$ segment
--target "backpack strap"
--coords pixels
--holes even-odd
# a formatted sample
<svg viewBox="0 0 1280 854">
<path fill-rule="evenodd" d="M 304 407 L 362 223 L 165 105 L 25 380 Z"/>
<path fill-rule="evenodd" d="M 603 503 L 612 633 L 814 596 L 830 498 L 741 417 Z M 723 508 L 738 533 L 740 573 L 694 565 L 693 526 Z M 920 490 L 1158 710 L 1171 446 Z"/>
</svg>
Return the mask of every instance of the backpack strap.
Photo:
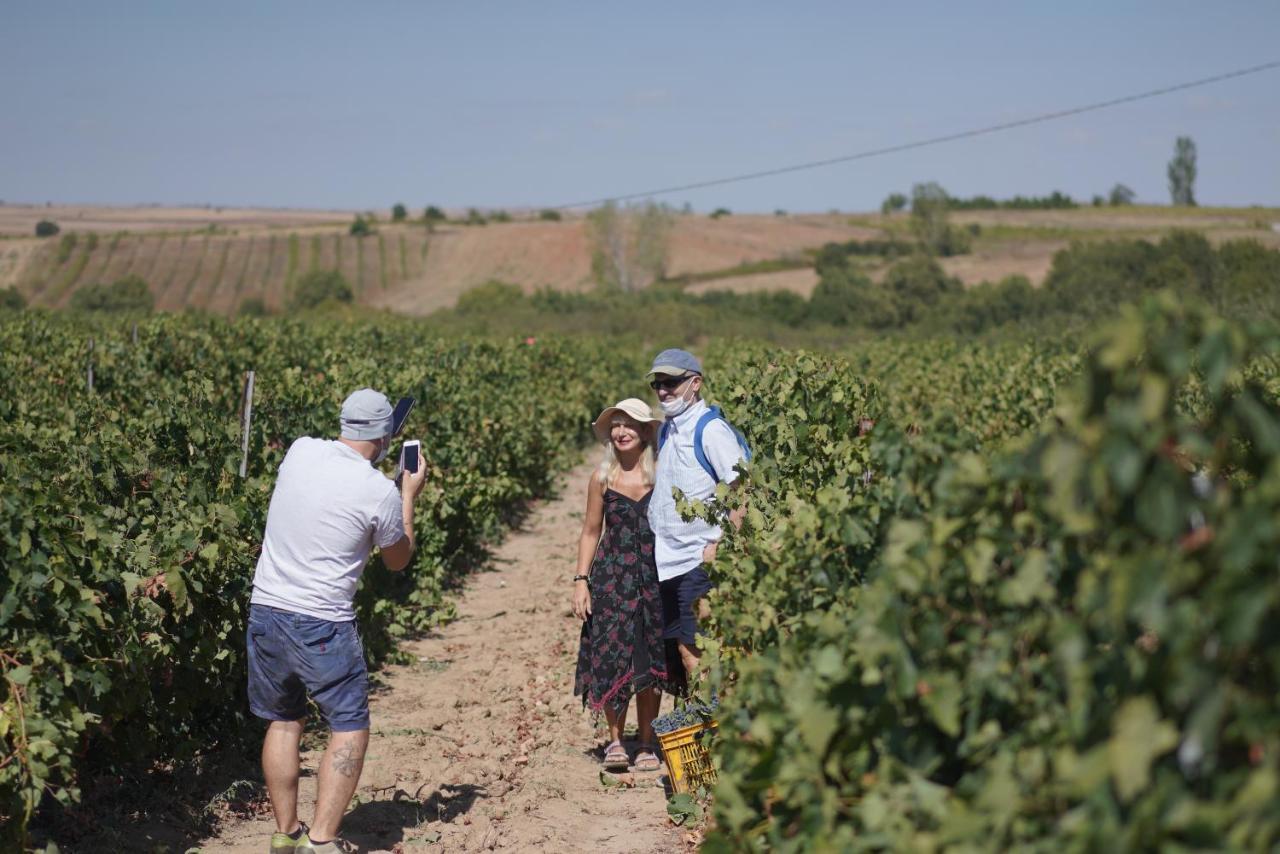
<svg viewBox="0 0 1280 854">
<path fill-rule="evenodd" d="M 669 419 L 663 421 L 660 427 L 658 437 L 658 450 L 660 451 L 667 440 L 672 423 Z"/>
<path fill-rule="evenodd" d="M 703 435 L 706 425 L 718 418 L 723 419 L 723 414 L 718 406 L 710 406 L 707 411 L 698 421 L 695 428 L 693 445 L 695 457 L 700 466 L 719 484 L 721 479 L 708 458 L 703 447 Z"/>
</svg>

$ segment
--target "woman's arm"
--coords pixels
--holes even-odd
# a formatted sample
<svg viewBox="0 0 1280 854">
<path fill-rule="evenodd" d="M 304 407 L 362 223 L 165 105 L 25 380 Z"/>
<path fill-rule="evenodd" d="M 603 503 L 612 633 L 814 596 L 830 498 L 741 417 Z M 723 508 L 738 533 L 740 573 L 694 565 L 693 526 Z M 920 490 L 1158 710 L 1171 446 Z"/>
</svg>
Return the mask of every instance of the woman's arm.
<svg viewBox="0 0 1280 854">
<path fill-rule="evenodd" d="M 603 492 L 600 474 L 598 470 L 591 475 L 588 486 L 587 504 L 579 542 L 576 575 L 582 576 L 588 575 L 600 540 L 603 523 Z M 573 609 L 576 616 L 585 620 L 591 613 L 591 604 L 588 584 L 584 579 L 574 582 Z"/>
</svg>

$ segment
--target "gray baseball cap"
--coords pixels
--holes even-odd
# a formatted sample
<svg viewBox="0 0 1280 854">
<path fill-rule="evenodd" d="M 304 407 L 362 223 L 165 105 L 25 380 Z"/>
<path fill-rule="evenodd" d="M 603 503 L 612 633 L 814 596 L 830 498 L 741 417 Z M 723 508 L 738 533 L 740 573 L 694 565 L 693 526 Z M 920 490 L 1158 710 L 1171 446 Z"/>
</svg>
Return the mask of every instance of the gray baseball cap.
<svg viewBox="0 0 1280 854">
<path fill-rule="evenodd" d="M 700 361 L 692 354 L 685 350 L 672 348 L 662 351 L 654 359 L 649 376 L 660 374 L 675 376 L 682 376 L 689 373 L 702 374 L 702 366 Z"/>
<path fill-rule="evenodd" d="M 393 420 L 393 408 L 385 395 L 370 388 L 364 388 L 351 393 L 343 403 L 340 417 L 341 437 L 354 440 L 376 440 L 384 438 L 392 432 Z"/>
</svg>

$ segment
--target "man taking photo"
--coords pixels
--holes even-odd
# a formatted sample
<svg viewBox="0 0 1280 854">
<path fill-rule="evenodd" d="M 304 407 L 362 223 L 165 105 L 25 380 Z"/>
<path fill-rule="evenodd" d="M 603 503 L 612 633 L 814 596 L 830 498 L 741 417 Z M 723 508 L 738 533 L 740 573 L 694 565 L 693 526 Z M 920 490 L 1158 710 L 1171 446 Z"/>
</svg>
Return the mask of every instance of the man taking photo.
<svg viewBox="0 0 1280 854">
<path fill-rule="evenodd" d="M 373 546 L 377 546 L 387 567 L 396 572 L 408 565 L 414 549 L 413 505 L 425 482 L 425 465 L 403 475 L 400 489 L 374 467 L 386 457 L 393 437 L 393 409 L 385 395 L 368 388 L 353 392 L 342 405 L 338 440 L 301 437 L 293 443 L 280 467 L 267 518 L 263 544 L 254 579 L 247 636 L 249 701 L 252 714 L 269 721 L 262 752 L 263 771 L 279 831 L 271 839 L 271 854 L 305 854 L 341 851 L 334 840 L 358 782 L 369 737 L 368 679 L 353 607 L 356 586 Z M 299 752 L 308 696 L 316 703 L 332 732 L 320 765 L 314 818 L 310 829 L 297 819 Z"/>
</svg>

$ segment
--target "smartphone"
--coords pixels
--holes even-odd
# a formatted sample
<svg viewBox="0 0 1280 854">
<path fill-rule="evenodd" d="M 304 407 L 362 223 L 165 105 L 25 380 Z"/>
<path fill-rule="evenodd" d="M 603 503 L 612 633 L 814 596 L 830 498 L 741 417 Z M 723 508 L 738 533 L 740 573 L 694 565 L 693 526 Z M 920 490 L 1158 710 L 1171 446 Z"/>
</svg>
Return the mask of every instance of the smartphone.
<svg viewBox="0 0 1280 854">
<path fill-rule="evenodd" d="M 406 471 L 410 473 L 417 473 L 420 463 L 420 443 L 417 439 L 404 442 L 401 452 L 400 467 L 402 471 Z"/>
<path fill-rule="evenodd" d="M 392 436 L 398 436 L 402 431 L 409 415 L 417 400 L 412 397 L 402 397 L 398 401 L 394 408 L 393 415 Z"/>
</svg>

